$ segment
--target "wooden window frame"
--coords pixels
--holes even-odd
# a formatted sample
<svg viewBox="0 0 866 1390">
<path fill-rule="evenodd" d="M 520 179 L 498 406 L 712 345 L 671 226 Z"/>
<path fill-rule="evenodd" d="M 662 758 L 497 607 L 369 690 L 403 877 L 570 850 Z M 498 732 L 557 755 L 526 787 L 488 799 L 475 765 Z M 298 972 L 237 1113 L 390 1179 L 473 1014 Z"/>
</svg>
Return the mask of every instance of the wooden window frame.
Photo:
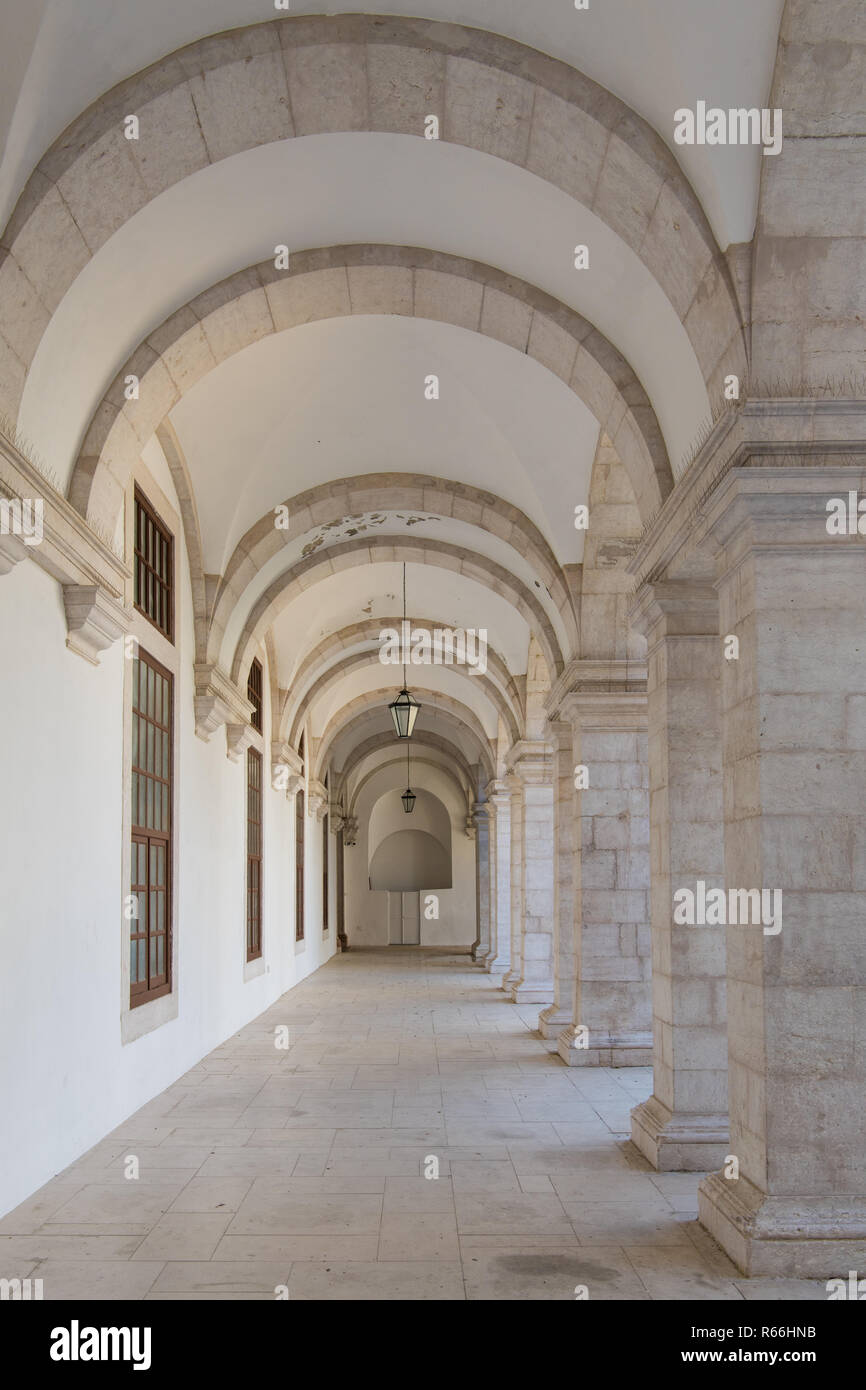
<svg viewBox="0 0 866 1390">
<path fill-rule="evenodd" d="M 256 748 L 248 748 L 246 763 L 247 774 L 246 783 L 247 806 L 246 825 L 246 961 L 249 963 L 262 957 L 263 819 L 263 756 Z M 251 772 L 254 768 L 258 768 L 257 785 Z"/>
<path fill-rule="evenodd" d="M 263 733 L 263 670 L 261 662 L 256 657 L 251 664 L 248 676 L 247 691 L 247 698 L 253 703 L 254 707 L 250 720 L 252 727 L 260 733 Z"/>
<path fill-rule="evenodd" d="M 329 844 L 328 835 L 329 817 L 327 812 L 322 819 L 323 833 L 323 861 L 322 878 L 323 900 L 322 904 L 323 934 L 327 934 L 329 930 Z"/>
<path fill-rule="evenodd" d="M 305 940 L 304 921 L 304 878 L 305 856 L 305 793 L 302 786 L 295 794 L 295 895 L 296 930 L 295 942 L 299 943 Z"/>
<path fill-rule="evenodd" d="M 144 894 L 145 910 L 144 930 L 132 931 L 134 924 L 141 921 L 140 917 L 130 919 L 127 951 L 133 940 L 145 942 L 146 982 L 133 982 L 131 964 L 129 1007 L 133 1009 L 171 993 L 173 973 L 173 944 L 172 921 L 173 899 L 173 819 L 175 749 L 174 744 L 174 677 L 172 672 L 139 646 L 133 670 L 138 674 L 140 664 L 150 668 L 166 681 L 168 690 L 168 725 L 158 724 L 138 708 L 138 690 L 133 690 L 133 724 L 138 715 L 138 747 L 131 761 L 131 786 L 138 788 L 136 778 L 147 777 L 156 785 L 167 785 L 167 826 L 160 830 L 139 824 L 137 801 L 142 800 L 141 795 L 131 797 L 130 837 L 132 854 L 130 866 L 130 895 L 138 901 L 140 892 Z M 164 938 L 164 978 L 157 976 L 157 984 L 151 985 L 151 940 L 156 934 L 151 929 L 152 895 L 160 890 L 151 888 L 152 850 L 163 846 L 165 857 L 165 871 Z M 157 777 L 138 762 L 142 723 L 168 734 L 168 768 L 166 777 Z M 139 883 L 137 872 L 138 848 L 145 845 L 145 883 Z"/>
<path fill-rule="evenodd" d="M 175 558 L 174 535 L 137 484 L 134 488 L 133 557 L 133 600 L 135 609 L 173 645 L 175 638 Z M 144 513 L 160 539 L 165 543 L 168 574 L 167 582 L 139 549 L 139 509 Z M 153 579 L 154 584 L 165 591 L 166 626 L 161 625 L 135 597 L 135 589 L 138 579 L 140 564 Z"/>
</svg>

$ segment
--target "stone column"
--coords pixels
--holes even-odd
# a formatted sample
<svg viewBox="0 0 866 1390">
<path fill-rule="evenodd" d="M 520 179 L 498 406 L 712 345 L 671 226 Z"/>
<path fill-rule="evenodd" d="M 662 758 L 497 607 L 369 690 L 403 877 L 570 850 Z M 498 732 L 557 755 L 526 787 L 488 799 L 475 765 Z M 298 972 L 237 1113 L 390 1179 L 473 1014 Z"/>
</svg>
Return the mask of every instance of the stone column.
<svg viewBox="0 0 866 1390">
<path fill-rule="evenodd" d="M 511 795 L 505 781 L 492 781 L 485 789 L 485 805 L 490 826 L 488 849 L 490 864 L 490 952 L 484 962 L 484 969 L 489 973 L 508 972 L 511 959 Z"/>
<path fill-rule="evenodd" d="M 505 760 L 513 777 L 512 884 L 512 963 L 510 975 L 502 983 L 515 1003 L 550 1003 L 554 995 L 553 972 L 555 849 L 554 804 L 555 761 L 553 745 L 535 740 L 523 740 L 513 747 Z"/>
<path fill-rule="evenodd" d="M 477 926 L 476 939 L 472 948 L 472 956 L 476 963 L 483 964 L 490 953 L 491 946 L 490 933 L 490 886 L 489 825 L 486 803 L 476 802 L 473 808 L 473 819 L 476 831 L 475 837 L 476 851 L 476 904 Z"/>
<path fill-rule="evenodd" d="M 522 964 L 522 946 L 521 939 L 523 904 L 523 866 L 522 857 L 523 835 L 523 818 L 522 787 L 519 779 L 512 774 L 505 779 L 510 798 L 510 856 L 509 860 L 510 908 L 510 937 L 509 952 L 510 964 L 501 982 L 501 988 L 511 997 L 512 986 L 520 979 Z"/>
<path fill-rule="evenodd" d="M 850 516 L 849 493 L 866 496 L 864 466 L 824 466 L 806 455 L 803 467 L 735 467 L 720 486 L 708 511 L 719 555 L 721 632 L 738 638 L 739 651 L 723 670 L 725 857 L 728 890 L 766 890 L 760 923 L 727 926 L 731 1154 L 739 1161 L 739 1177 L 712 1174 L 699 1189 L 700 1220 L 745 1273 L 846 1280 L 851 1269 L 866 1277 L 866 1141 L 863 1136 L 866 1083 L 866 716 L 866 537 L 856 534 L 828 534 L 827 499 L 842 499 Z"/>
<path fill-rule="evenodd" d="M 719 687 L 722 657 L 716 592 L 710 584 L 670 581 L 641 585 L 630 618 L 648 640 L 648 723 L 651 867 L 653 1042 L 654 1089 L 652 1097 L 632 1111 L 631 1139 L 657 1169 L 698 1171 L 721 1166 L 728 1151 L 726 1014 L 724 934 L 710 928 L 673 923 L 673 894 L 680 888 L 696 893 L 699 880 L 709 889 L 723 885 L 724 865 Z"/>
<path fill-rule="evenodd" d="M 571 690 L 557 702 L 573 729 L 571 783 L 579 848 L 575 878 L 577 929 L 573 1022 L 558 1037 L 558 1051 L 568 1065 L 637 1066 L 652 1062 L 652 1022 L 649 834 L 646 669 L 640 660 L 578 661 L 568 673 Z"/>
<path fill-rule="evenodd" d="M 554 1002 L 539 1015 L 539 1031 L 544 1038 L 556 1038 L 573 1020 L 576 954 L 576 929 L 575 881 L 577 874 L 575 832 L 575 804 L 573 739 L 571 725 L 564 721 L 550 724 L 551 734 L 556 743 L 555 838 L 554 954 Z"/>
</svg>

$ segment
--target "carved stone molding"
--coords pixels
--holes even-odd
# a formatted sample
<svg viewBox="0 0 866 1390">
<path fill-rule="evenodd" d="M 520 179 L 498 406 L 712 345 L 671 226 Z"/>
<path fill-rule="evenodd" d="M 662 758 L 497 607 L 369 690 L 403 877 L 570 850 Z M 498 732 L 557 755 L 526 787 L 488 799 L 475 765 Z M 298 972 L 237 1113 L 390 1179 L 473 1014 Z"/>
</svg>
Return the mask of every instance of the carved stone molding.
<svg viewBox="0 0 866 1390">
<path fill-rule="evenodd" d="M 343 827 L 344 845 L 349 846 L 354 846 L 357 842 L 359 826 L 357 817 L 351 816 L 346 816 Z"/>
<path fill-rule="evenodd" d="M 275 789 L 285 791 L 287 798 L 294 796 L 304 785 L 304 766 L 300 755 L 285 741 L 274 740 L 271 744 L 272 777 Z"/>
<path fill-rule="evenodd" d="M 30 548 L 18 536 L 11 534 L 0 534 L 0 575 L 9 573 L 15 565 L 26 558 Z"/>
<path fill-rule="evenodd" d="M 94 665 L 99 665 L 99 655 L 129 629 L 130 615 L 117 600 L 111 598 L 97 585 L 63 585 L 63 595 L 68 631 L 66 646 Z"/>
<path fill-rule="evenodd" d="M 195 735 L 206 742 L 220 725 L 243 725 L 251 727 L 250 722 L 253 706 L 219 667 L 209 664 L 197 664 L 194 669 L 195 677 Z M 227 756 L 234 757 L 230 751 Z"/>
<path fill-rule="evenodd" d="M 323 820 L 328 811 L 329 805 L 329 796 L 328 789 L 319 780 L 311 779 L 308 792 L 308 808 L 318 821 Z"/>
<path fill-rule="evenodd" d="M 334 835 L 338 835 L 344 827 L 345 821 L 342 806 L 338 801 L 331 800 L 328 809 L 328 817 L 329 829 Z"/>
<path fill-rule="evenodd" d="M 10 503 L 39 502 L 39 540 L 30 542 L 15 533 L 0 535 L 0 576 L 25 559 L 31 560 L 63 587 L 68 630 L 67 647 L 93 664 L 98 664 L 99 654 L 130 628 L 124 604 L 125 586 L 132 577 L 125 563 L 15 445 L 0 432 L 0 496 Z"/>
<path fill-rule="evenodd" d="M 251 724 L 226 724 L 227 756 L 232 762 L 239 762 L 248 748 L 256 742 L 259 736 Z"/>
</svg>

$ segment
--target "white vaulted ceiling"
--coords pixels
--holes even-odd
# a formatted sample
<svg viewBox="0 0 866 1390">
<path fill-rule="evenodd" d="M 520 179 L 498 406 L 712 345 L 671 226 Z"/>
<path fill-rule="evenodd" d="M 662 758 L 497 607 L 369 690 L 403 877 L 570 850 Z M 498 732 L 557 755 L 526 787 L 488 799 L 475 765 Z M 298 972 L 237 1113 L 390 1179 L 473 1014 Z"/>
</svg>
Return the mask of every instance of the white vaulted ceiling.
<svg viewBox="0 0 866 1390">
<path fill-rule="evenodd" d="M 583 534 L 573 527 L 574 505 L 586 498 L 598 434 L 597 421 L 574 393 L 536 361 L 503 344 L 449 324 L 392 316 L 360 316 L 319 321 L 261 340 L 202 379 L 170 413 L 196 490 L 207 571 L 221 573 L 239 539 L 275 502 L 321 484 L 355 474 L 391 472 L 421 473 L 458 481 L 491 491 L 520 508 L 538 527 L 562 564 L 581 560 Z M 454 541 L 459 524 L 437 521 L 426 533 Z M 423 383 L 430 373 L 439 377 L 439 401 L 426 400 Z M 415 518 L 414 535 L 425 530 Z"/>
<path fill-rule="evenodd" d="M 373 627 L 400 614 L 405 559 L 409 618 L 447 627 L 486 629 L 492 656 L 487 677 L 435 666 L 409 673 L 422 698 L 425 732 L 494 776 L 495 752 L 519 737 L 530 644 L 544 652 L 552 680 L 578 651 L 572 568 L 583 559 L 583 532 L 574 528 L 574 508 L 588 499 L 601 422 L 628 433 L 653 486 L 638 499 L 645 510 L 663 497 L 711 409 L 705 379 L 673 285 L 677 254 L 710 257 L 708 233 L 670 243 L 656 260 L 552 181 L 472 144 L 338 127 L 337 132 L 270 140 L 158 185 L 165 190 L 91 240 L 95 252 L 64 283 L 32 348 L 16 426 L 67 488 L 91 421 L 130 355 L 176 311 L 238 272 L 273 260 L 274 248 L 412 248 L 462 259 L 487 287 L 486 275 L 523 282 L 514 299 L 492 287 L 504 306 L 469 330 L 460 313 L 435 321 L 410 308 L 334 308 L 311 276 L 309 310 L 282 331 L 228 335 L 231 356 L 216 350 L 203 376 L 178 352 L 158 444 L 153 420 L 131 439 L 169 493 L 189 487 L 199 530 L 193 545 L 214 602 L 206 656 L 240 681 L 257 642 L 266 642 L 294 738 L 300 724 L 342 763 L 365 741 L 393 736 L 385 706 L 402 673 L 378 662 Z M 673 147 L 673 111 L 701 100 L 725 106 L 767 105 L 783 0 L 592 0 L 586 12 L 563 0 L 424 0 L 423 19 L 489 30 L 568 63 L 622 99 L 668 143 L 701 202 L 721 248 L 752 237 L 762 159 L 758 148 Z M 287 16 L 266 0 L 54 0 L 0 0 L 0 226 L 45 151 L 76 117 L 122 80 L 205 35 Z M 558 302 L 539 336 L 548 353 L 503 325 L 540 292 Z M 317 493 L 289 538 L 274 546 L 269 514 L 279 502 Z M 646 226 L 660 196 L 630 164 L 615 195 L 626 210 L 645 199 Z M 349 490 L 334 483 L 378 474 L 351 496 L 375 495 L 378 512 L 339 506 Z M 289 18 L 328 13 L 331 7 L 292 0 Z M 590 246 L 590 273 L 575 270 L 572 253 L 579 242 Z M 418 0 L 388 5 L 388 15 L 418 16 Z M 728 321 L 709 316 L 707 333 L 727 342 Z M 439 400 L 424 399 L 424 379 L 439 377 Z M 237 298 L 221 306 L 240 320 L 247 310 Z M 427 487 L 431 506 L 404 505 Z M 376 6 L 344 4 L 340 13 L 370 13 Z M 592 366 L 570 374 L 582 352 Z"/>
<path fill-rule="evenodd" d="M 427 247 L 490 264 L 541 289 L 582 314 L 611 340 L 633 367 L 654 404 L 675 469 L 706 418 L 709 407 L 703 378 L 682 322 L 649 270 L 616 233 L 564 192 L 518 166 L 465 147 L 403 135 L 360 132 L 301 137 L 261 146 L 211 165 L 163 192 L 114 233 L 76 278 L 44 333 L 27 380 L 19 421 L 22 432 L 62 478 L 69 475 L 86 424 L 119 367 L 144 336 L 195 295 L 234 272 L 273 256 L 275 245 L 286 244 L 293 250 L 368 242 Z M 591 272 L 574 270 L 573 247 L 579 242 L 591 245 Z"/>
<path fill-rule="evenodd" d="M 291 0 L 290 15 L 373 12 L 448 21 L 502 34 L 571 64 L 628 103 L 656 129 L 674 150 L 702 202 L 721 246 L 752 239 L 761 163 L 760 149 L 748 148 L 673 147 L 673 110 L 702 100 L 724 106 L 766 106 L 784 0 L 652 0 L 590 0 L 589 9 L 579 12 L 569 0 L 392 0 L 388 5 L 308 3 Z M 96 0 L 3 1 L 0 11 L 0 89 L 9 94 L 0 106 L 0 224 L 4 224 L 33 166 L 68 123 L 111 86 L 178 48 L 207 34 L 268 20 L 280 14 L 269 0 Z M 22 65 L 30 54 L 29 67 L 22 79 Z"/>
</svg>

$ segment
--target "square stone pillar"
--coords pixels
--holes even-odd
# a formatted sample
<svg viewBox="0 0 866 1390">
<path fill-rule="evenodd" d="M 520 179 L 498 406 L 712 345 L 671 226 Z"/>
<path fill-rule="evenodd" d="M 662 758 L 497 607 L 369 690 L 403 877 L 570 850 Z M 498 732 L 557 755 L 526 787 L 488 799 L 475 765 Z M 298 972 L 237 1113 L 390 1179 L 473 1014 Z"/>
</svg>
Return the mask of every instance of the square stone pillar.
<svg viewBox="0 0 866 1390">
<path fill-rule="evenodd" d="M 765 889 L 767 911 L 756 925 L 727 925 L 731 1153 L 738 1160 L 738 1177 L 716 1173 L 700 1184 L 699 1219 L 745 1273 L 822 1279 L 866 1276 L 866 741 L 866 536 L 827 533 L 827 499 L 866 495 L 866 469 L 861 465 L 817 468 L 807 456 L 803 466 L 734 468 L 719 487 L 707 511 L 719 554 L 721 631 L 738 639 L 738 653 L 723 668 L 725 858 L 728 889 Z"/>
<path fill-rule="evenodd" d="M 512 803 L 512 963 L 503 985 L 515 1003 L 551 1003 L 553 996 L 555 841 L 554 809 L 555 789 L 554 745 L 535 740 L 522 740 L 512 748 L 506 758 L 506 766 L 511 770 Z"/>
<path fill-rule="evenodd" d="M 519 779 L 512 774 L 505 779 L 510 799 L 510 857 L 509 861 L 510 907 L 510 964 L 501 981 L 501 988 L 511 997 L 512 986 L 521 978 L 522 958 L 523 874 L 522 852 L 523 846 L 523 824 L 522 787 Z"/>
<path fill-rule="evenodd" d="M 554 1001 L 539 1015 L 539 1033 L 546 1038 L 554 1038 L 573 1022 L 576 956 L 575 888 L 577 847 L 576 838 L 573 743 L 571 724 L 564 721 L 550 724 L 551 737 L 556 744 L 555 827 L 555 872 L 553 969 Z"/>
<path fill-rule="evenodd" d="M 646 668 L 640 661 L 579 661 L 570 673 L 571 690 L 559 699 L 559 708 L 572 727 L 571 781 L 579 843 L 575 899 L 577 941 L 572 1024 L 558 1036 L 558 1052 L 569 1065 L 625 1066 L 652 1063 L 652 1025 L 649 834 Z"/>
<path fill-rule="evenodd" d="M 728 1151 L 727 1058 L 724 933 L 717 928 L 674 923 L 674 893 L 685 888 L 696 894 L 699 880 L 708 888 L 722 887 L 724 875 L 723 810 L 721 766 L 720 674 L 723 658 L 716 592 L 710 584 L 673 581 L 641 585 L 631 615 L 632 623 L 647 636 L 652 950 L 653 1048 L 654 1095 L 632 1111 L 631 1139 L 657 1169 L 699 1171 L 721 1166 Z"/>
<path fill-rule="evenodd" d="M 485 809 L 490 829 L 488 844 L 490 871 L 490 951 L 482 964 L 488 973 L 506 972 L 510 969 L 511 954 L 511 791 L 505 782 L 497 780 L 489 783 L 485 790 Z"/>
<path fill-rule="evenodd" d="M 476 900 L 477 934 L 472 949 L 472 956 L 476 963 L 483 964 L 489 955 L 491 947 L 490 936 L 490 888 L 489 823 L 485 803 L 475 802 L 472 819 L 475 825 L 476 864 Z"/>
</svg>

